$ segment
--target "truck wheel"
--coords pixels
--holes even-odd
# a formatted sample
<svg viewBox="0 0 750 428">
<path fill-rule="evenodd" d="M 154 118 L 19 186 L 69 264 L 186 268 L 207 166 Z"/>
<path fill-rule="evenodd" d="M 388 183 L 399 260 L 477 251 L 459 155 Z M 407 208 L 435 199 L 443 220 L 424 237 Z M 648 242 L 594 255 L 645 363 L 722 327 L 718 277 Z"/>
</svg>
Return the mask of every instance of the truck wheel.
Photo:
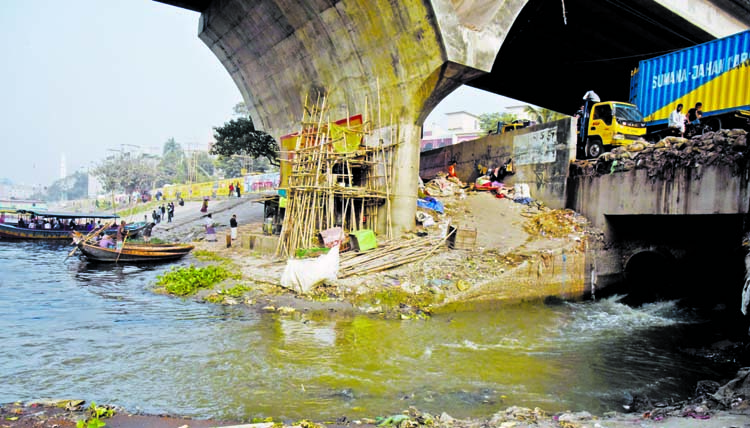
<svg viewBox="0 0 750 428">
<path fill-rule="evenodd" d="M 586 147 L 586 156 L 589 158 L 597 158 L 604 152 L 602 143 L 599 141 L 588 141 Z"/>
</svg>

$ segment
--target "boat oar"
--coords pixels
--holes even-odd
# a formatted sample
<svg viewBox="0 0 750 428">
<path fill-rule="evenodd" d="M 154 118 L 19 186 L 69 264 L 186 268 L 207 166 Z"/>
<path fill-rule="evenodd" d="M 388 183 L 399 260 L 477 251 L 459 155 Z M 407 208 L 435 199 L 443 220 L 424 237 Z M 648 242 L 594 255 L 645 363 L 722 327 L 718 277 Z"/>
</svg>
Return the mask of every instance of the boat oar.
<svg viewBox="0 0 750 428">
<path fill-rule="evenodd" d="M 82 239 L 79 243 L 85 243 L 89 240 L 94 238 L 100 234 L 100 233 L 111 225 L 111 223 L 102 226 L 102 227 L 91 232 Z M 70 251 L 67 256 L 65 260 L 74 254 L 78 249 L 78 243 L 77 243 L 73 250 Z"/>
<path fill-rule="evenodd" d="M 122 245 L 118 250 L 118 254 L 115 261 L 115 264 L 117 264 L 122 251 L 123 250 L 128 237 L 128 236 L 126 233 L 123 239 Z"/>
</svg>

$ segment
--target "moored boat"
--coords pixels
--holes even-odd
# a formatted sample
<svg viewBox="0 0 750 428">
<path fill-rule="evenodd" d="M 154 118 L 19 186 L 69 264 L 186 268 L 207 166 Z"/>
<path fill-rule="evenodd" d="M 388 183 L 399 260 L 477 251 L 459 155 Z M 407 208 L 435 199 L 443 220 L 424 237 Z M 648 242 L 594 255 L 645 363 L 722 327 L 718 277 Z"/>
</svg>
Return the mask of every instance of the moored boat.
<svg viewBox="0 0 750 428">
<path fill-rule="evenodd" d="M 79 241 L 77 245 L 82 254 L 89 260 L 100 262 L 113 262 L 117 263 L 126 262 L 150 262 L 175 260 L 183 257 L 193 250 L 194 246 L 189 244 L 142 244 L 132 245 L 126 244 L 121 249 L 113 248 L 103 248 L 94 243 Z"/>
<path fill-rule="evenodd" d="M 86 228 L 88 224 L 94 224 L 99 221 L 112 222 L 115 232 L 116 228 L 115 220 L 119 218 L 118 214 L 98 213 L 53 212 L 44 210 L 19 209 L 15 212 L 18 219 L 15 223 L 4 222 L 0 223 L 0 238 L 11 239 L 41 239 L 45 240 L 70 239 L 71 233 L 77 230 L 87 232 Z M 72 222 L 85 221 L 83 224 L 72 227 L 62 225 Z M 59 224 L 60 228 L 44 228 L 45 224 L 52 224 L 52 222 Z M 136 235 L 145 227 L 145 223 L 141 228 L 136 230 Z M 33 221 L 35 227 L 29 227 Z"/>
</svg>

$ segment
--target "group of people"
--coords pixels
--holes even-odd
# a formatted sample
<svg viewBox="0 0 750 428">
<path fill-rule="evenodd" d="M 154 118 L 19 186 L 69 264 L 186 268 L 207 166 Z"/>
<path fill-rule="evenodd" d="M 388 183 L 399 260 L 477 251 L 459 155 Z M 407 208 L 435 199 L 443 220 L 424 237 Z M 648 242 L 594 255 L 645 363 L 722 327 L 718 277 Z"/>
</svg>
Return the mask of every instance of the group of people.
<svg viewBox="0 0 750 428">
<path fill-rule="evenodd" d="M 241 197 L 241 186 L 239 182 L 235 182 L 237 183 L 231 183 L 229 184 L 229 188 L 228 197 L 232 198 L 236 192 L 237 199 Z"/>
<path fill-rule="evenodd" d="M 117 228 L 116 235 L 116 240 L 113 239 L 112 236 L 107 233 L 103 233 L 98 242 L 98 246 L 102 248 L 115 248 L 120 249 L 123 245 L 128 233 L 126 227 L 126 223 L 123 219 Z"/>
<path fill-rule="evenodd" d="M 211 242 L 217 241 L 216 235 L 215 224 L 212 217 L 211 212 L 204 217 L 204 227 L 206 235 L 206 241 Z M 230 232 L 231 240 L 237 240 L 238 223 L 236 214 L 233 214 L 231 218 L 229 223 L 230 227 Z"/>
<path fill-rule="evenodd" d="M 170 202 L 165 205 L 163 204 L 152 211 L 152 218 L 154 223 L 159 224 L 164 217 L 166 217 L 166 222 L 171 223 L 174 216 L 175 206 L 174 202 Z M 185 203 L 183 202 L 181 205 Z"/>
<path fill-rule="evenodd" d="M 17 227 L 23 228 L 34 229 L 59 230 L 76 231 L 91 231 L 102 225 L 100 221 L 98 225 L 93 219 L 89 221 L 80 223 L 73 218 L 69 219 L 47 218 L 43 218 L 32 216 L 27 222 L 23 217 L 19 217 L 17 223 Z"/>
<path fill-rule="evenodd" d="M 703 115 L 703 105 L 701 102 L 697 102 L 694 107 L 689 109 L 686 115 L 682 113 L 683 108 L 683 104 L 681 103 L 677 105 L 675 110 L 670 115 L 668 121 L 668 126 L 679 131 L 681 137 L 685 135 L 686 127 L 689 124 L 694 125 L 698 125 Z"/>
</svg>

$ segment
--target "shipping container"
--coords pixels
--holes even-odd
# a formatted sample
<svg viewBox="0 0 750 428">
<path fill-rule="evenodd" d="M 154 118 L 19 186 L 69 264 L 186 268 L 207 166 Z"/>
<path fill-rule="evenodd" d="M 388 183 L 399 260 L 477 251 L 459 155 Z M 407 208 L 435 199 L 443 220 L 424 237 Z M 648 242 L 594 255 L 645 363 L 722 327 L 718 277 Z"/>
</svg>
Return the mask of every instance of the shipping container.
<svg viewBox="0 0 750 428">
<path fill-rule="evenodd" d="M 748 118 L 750 114 L 750 87 L 750 30 L 642 61 L 632 75 L 631 80 L 630 102 L 639 108 L 651 132 L 652 128 L 665 127 L 669 116 L 679 103 L 683 104 L 683 114 L 700 101 L 703 105 L 703 117 L 706 123 L 711 122 L 719 128 L 735 124 L 735 118 Z"/>
</svg>

